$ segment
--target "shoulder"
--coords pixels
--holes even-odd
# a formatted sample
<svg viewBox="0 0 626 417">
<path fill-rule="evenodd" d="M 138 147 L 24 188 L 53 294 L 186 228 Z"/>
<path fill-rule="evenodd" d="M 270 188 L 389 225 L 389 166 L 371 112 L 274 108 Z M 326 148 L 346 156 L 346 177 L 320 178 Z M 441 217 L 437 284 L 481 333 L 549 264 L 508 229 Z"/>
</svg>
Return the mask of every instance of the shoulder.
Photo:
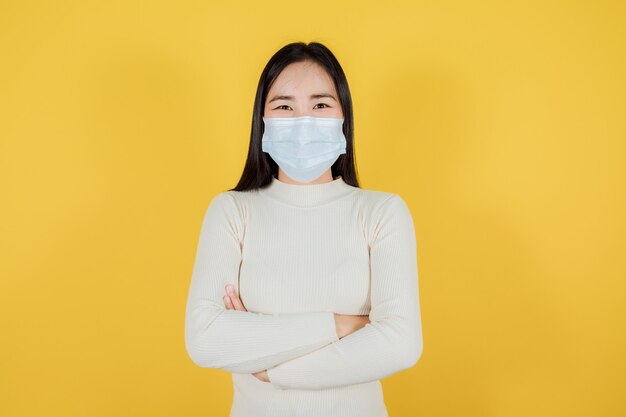
<svg viewBox="0 0 626 417">
<path fill-rule="evenodd" d="M 247 209 L 244 199 L 243 192 L 233 191 L 229 190 L 219 192 L 212 197 L 209 202 L 204 214 L 204 223 L 211 223 L 217 222 L 230 227 L 239 235 L 243 236 L 246 222 L 245 221 Z"/>
<path fill-rule="evenodd" d="M 221 191 L 214 195 L 210 200 L 204 212 L 203 223 L 202 229 L 206 233 L 212 233 L 217 230 L 222 231 L 227 231 L 241 241 L 244 237 L 246 228 L 245 215 L 245 207 L 238 196 L 238 192 L 234 191 Z"/>
<path fill-rule="evenodd" d="M 413 232 L 413 219 L 409 207 L 402 195 L 397 193 L 379 190 L 367 189 L 359 188 L 356 198 L 358 199 L 357 208 L 358 217 L 361 221 L 365 236 L 370 245 L 380 240 L 382 236 L 385 236 L 396 231 L 400 231 L 400 233 Z"/>
<path fill-rule="evenodd" d="M 243 204 L 242 197 L 242 192 L 227 190 L 229 191 L 225 191 L 219 192 L 213 196 L 209 203 L 209 207 L 213 206 L 219 208 L 223 210 L 234 211 L 240 210 Z"/>
<path fill-rule="evenodd" d="M 214 205 L 226 209 L 239 212 L 244 217 L 249 207 L 255 205 L 258 194 L 258 190 L 242 191 L 230 190 L 226 190 L 217 193 L 211 198 L 209 206 Z"/>
<path fill-rule="evenodd" d="M 379 190 L 359 188 L 358 190 L 357 197 L 361 206 L 374 217 L 386 214 L 392 214 L 404 211 L 409 211 L 408 206 L 405 200 L 401 195 L 397 193 Z"/>
</svg>

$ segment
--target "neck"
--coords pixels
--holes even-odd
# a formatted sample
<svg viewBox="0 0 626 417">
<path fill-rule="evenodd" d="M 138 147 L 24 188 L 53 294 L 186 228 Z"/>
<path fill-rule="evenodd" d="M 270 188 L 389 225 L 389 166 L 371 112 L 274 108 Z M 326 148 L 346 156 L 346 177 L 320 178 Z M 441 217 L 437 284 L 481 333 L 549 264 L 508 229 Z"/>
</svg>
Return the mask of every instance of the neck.
<svg viewBox="0 0 626 417">
<path fill-rule="evenodd" d="M 322 183 L 304 184 L 296 184 L 283 182 L 274 177 L 269 185 L 259 190 L 263 195 L 269 198 L 294 207 L 307 208 L 320 206 L 334 201 L 353 192 L 356 188 L 344 182 L 342 177 L 338 176 L 336 179 Z"/>
</svg>

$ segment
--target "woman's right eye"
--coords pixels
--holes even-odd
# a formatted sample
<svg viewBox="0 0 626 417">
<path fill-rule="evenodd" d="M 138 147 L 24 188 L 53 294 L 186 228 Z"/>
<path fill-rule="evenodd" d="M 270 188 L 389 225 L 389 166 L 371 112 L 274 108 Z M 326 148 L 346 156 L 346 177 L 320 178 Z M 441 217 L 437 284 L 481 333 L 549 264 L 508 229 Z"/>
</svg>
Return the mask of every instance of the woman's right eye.
<svg viewBox="0 0 626 417">
<path fill-rule="evenodd" d="M 280 109 L 284 107 L 290 107 L 287 105 L 280 105 L 282 106 L 278 106 L 277 109 Z M 286 108 L 285 110 L 287 110 Z"/>
</svg>

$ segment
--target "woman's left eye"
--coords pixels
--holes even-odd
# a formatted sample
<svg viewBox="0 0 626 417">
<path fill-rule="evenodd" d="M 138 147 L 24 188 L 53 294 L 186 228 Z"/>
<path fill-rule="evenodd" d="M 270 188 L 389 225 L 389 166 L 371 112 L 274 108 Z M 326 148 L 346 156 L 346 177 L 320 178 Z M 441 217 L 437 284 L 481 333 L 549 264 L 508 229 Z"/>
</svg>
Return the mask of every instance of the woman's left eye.
<svg viewBox="0 0 626 417">
<path fill-rule="evenodd" d="M 322 105 L 327 107 L 331 107 L 327 105 L 328 104 L 322 103 L 318 103 L 318 105 Z"/>
</svg>

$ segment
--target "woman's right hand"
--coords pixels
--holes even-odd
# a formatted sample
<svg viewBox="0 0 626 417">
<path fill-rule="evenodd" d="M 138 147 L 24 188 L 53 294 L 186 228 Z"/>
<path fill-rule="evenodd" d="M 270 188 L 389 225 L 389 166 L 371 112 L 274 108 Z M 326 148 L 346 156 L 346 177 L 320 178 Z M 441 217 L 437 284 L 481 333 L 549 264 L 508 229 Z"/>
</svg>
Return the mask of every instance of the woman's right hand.
<svg viewBox="0 0 626 417">
<path fill-rule="evenodd" d="M 360 329 L 370 322 L 368 315 L 354 315 L 334 314 L 337 334 L 340 339 Z M 226 294 L 223 298 L 226 310 L 232 310 L 247 311 L 240 299 L 239 295 L 233 285 L 231 284 L 226 286 Z"/>
<path fill-rule="evenodd" d="M 334 314 L 337 334 L 340 339 L 358 330 L 363 327 L 370 322 L 368 315 L 354 315 Z"/>
</svg>

